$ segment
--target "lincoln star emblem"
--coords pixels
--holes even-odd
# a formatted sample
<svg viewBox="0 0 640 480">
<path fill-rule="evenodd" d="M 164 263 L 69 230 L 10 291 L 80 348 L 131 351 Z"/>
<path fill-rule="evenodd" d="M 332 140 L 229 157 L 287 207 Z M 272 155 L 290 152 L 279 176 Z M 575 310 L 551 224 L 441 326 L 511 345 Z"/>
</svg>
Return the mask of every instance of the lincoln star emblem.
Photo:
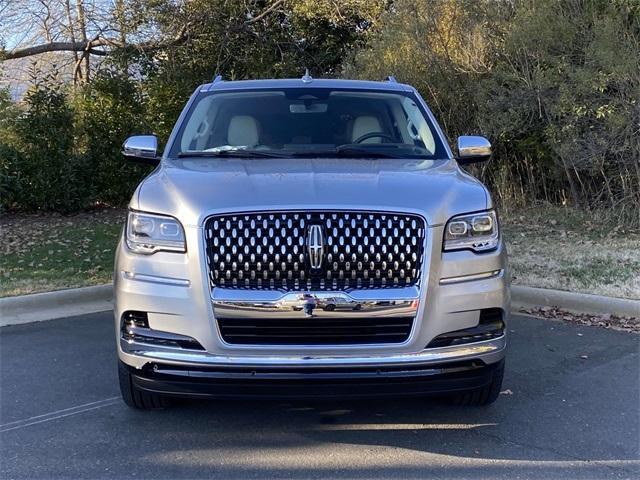
<svg viewBox="0 0 640 480">
<path fill-rule="evenodd" d="M 322 265 L 324 254 L 324 241 L 322 229 L 320 225 L 310 225 L 308 229 L 307 238 L 307 247 L 309 255 L 310 265 L 312 269 L 319 269 Z"/>
</svg>

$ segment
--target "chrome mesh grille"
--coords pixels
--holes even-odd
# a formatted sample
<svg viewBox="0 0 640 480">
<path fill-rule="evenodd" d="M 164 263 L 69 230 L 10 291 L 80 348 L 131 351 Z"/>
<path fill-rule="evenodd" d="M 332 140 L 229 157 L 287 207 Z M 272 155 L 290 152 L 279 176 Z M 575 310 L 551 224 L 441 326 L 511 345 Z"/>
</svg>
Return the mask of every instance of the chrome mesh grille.
<svg viewBox="0 0 640 480">
<path fill-rule="evenodd" d="M 386 288 L 411 286 L 418 283 L 422 264 L 425 226 L 421 217 L 408 214 L 346 211 L 300 212 L 295 211 L 220 215 L 210 217 L 205 224 L 205 235 L 211 286 L 245 289 L 279 289 L 287 291 L 308 290 L 339 290 L 365 288 Z M 323 250 L 322 265 L 318 268 L 310 268 L 307 241 L 309 226 L 318 225 L 322 228 Z"/>
</svg>

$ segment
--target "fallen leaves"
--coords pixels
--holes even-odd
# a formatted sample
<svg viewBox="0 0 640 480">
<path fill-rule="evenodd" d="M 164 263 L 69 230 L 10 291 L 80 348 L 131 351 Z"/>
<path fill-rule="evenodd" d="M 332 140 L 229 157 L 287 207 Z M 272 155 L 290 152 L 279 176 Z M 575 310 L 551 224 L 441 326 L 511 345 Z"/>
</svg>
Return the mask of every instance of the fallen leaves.
<svg viewBox="0 0 640 480">
<path fill-rule="evenodd" d="M 3 243 L 0 247 L 0 277 L 4 280 L 0 286 L 0 296 L 14 295 L 108 282 L 113 263 L 113 255 L 119 234 L 127 211 L 120 209 L 101 209 L 65 217 L 58 214 L 16 215 L 5 215 L 0 218 L 0 227 L 3 237 Z"/>
<path fill-rule="evenodd" d="M 35 247 L 39 247 L 43 245 L 51 245 L 72 246 L 72 240 L 66 237 L 66 233 L 69 228 L 82 232 L 82 237 L 73 239 L 73 242 L 82 241 L 89 242 L 93 240 L 96 226 L 103 225 L 123 225 L 126 215 L 126 209 L 105 208 L 101 209 L 83 212 L 70 216 L 65 216 L 55 213 L 27 214 L 6 214 L 0 217 L 0 231 L 2 231 L 3 241 L 1 246 L 2 254 L 7 255 L 24 253 Z"/>
<path fill-rule="evenodd" d="M 576 313 L 563 310 L 557 307 L 549 306 L 544 307 L 524 309 L 520 312 L 533 315 L 538 317 L 556 320 L 561 320 L 566 322 L 589 326 L 593 326 L 635 333 L 640 333 L 640 317 L 629 317 L 614 315 L 609 313 L 603 314 L 598 314 Z M 583 336 L 579 332 L 578 336 Z"/>
<path fill-rule="evenodd" d="M 626 298 L 640 299 L 640 251 L 638 247 L 640 240 L 640 230 L 626 227 L 616 229 L 614 224 L 604 216 L 595 216 L 594 212 L 587 213 L 568 208 L 560 208 L 547 205 L 536 205 L 529 208 L 501 212 L 501 227 L 509 252 L 509 261 L 515 284 Z"/>
</svg>

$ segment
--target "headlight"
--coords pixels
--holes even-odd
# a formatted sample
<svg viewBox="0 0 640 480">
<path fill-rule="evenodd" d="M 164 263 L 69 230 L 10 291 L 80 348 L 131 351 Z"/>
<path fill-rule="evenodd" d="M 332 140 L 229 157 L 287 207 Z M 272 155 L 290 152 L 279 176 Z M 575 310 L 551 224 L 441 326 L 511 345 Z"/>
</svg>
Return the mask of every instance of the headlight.
<svg viewBox="0 0 640 480">
<path fill-rule="evenodd" d="M 136 253 L 146 254 L 150 254 L 160 251 L 182 252 L 186 251 L 184 230 L 181 224 L 174 218 L 167 216 L 130 211 L 128 215 L 126 230 L 126 243 L 129 249 Z"/>
<path fill-rule="evenodd" d="M 457 216 L 450 219 L 445 226 L 444 245 L 444 251 L 468 249 L 478 252 L 488 251 L 496 248 L 499 241 L 499 227 L 495 211 L 490 211 Z"/>
</svg>

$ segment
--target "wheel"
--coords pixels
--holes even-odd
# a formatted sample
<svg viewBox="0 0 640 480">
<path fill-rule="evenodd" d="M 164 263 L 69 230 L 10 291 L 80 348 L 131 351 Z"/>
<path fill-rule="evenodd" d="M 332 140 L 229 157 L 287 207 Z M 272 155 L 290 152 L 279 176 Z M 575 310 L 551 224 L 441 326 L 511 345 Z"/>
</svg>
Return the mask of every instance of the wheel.
<svg viewBox="0 0 640 480">
<path fill-rule="evenodd" d="M 327 304 L 323 309 L 330 312 L 335 310 L 336 306 L 333 304 Z"/>
<path fill-rule="evenodd" d="M 171 403 L 168 397 L 155 393 L 148 392 L 138 389 L 133 383 L 132 376 L 127 367 L 122 361 L 118 361 L 118 372 L 121 395 L 123 400 L 128 407 L 136 409 L 159 409 L 169 407 Z"/>
<path fill-rule="evenodd" d="M 462 406 L 484 406 L 489 405 L 496 401 L 499 395 L 501 390 L 504 372 L 504 360 L 502 360 L 493 372 L 491 382 L 484 387 L 473 390 L 457 393 L 449 398 L 451 404 Z"/>
</svg>

